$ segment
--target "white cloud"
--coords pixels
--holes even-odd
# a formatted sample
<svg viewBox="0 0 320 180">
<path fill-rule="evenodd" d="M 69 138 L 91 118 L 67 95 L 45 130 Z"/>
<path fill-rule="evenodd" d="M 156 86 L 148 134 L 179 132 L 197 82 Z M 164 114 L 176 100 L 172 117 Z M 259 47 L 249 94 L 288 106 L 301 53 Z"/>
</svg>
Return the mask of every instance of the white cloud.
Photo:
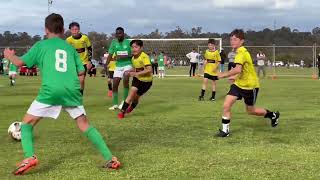
<svg viewBox="0 0 320 180">
<path fill-rule="evenodd" d="M 266 9 L 283 10 L 295 8 L 297 4 L 297 0 L 236 0 L 238 1 L 232 0 L 200 0 L 202 1 L 194 0 L 183 0 L 185 1 L 177 0 L 162 0 L 158 2 L 158 5 L 164 7 L 168 8 L 174 11 L 178 11 L 182 12 L 187 11 L 192 11 L 211 10 L 213 11 L 219 9 L 227 9 L 225 8 L 234 9 L 249 9 L 247 8 L 254 9 L 252 8 L 259 9 Z"/>
</svg>

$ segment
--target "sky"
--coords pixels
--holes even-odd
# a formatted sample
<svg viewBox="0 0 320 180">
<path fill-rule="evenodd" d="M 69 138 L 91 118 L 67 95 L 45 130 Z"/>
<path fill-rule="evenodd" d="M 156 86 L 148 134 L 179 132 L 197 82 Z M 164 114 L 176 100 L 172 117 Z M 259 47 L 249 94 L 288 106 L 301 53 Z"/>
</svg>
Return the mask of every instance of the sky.
<svg viewBox="0 0 320 180">
<path fill-rule="evenodd" d="M 148 33 L 158 29 L 162 32 L 167 32 L 174 29 L 178 26 L 185 30 L 189 30 L 193 27 L 202 26 L 204 32 L 219 32 L 217 33 L 229 32 L 236 28 L 259 30 L 266 28 L 272 29 L 276 21 L 276 27 L 286 26 L 303 31 L 310 31 L 315 27 L 320 26 L 320 0 L 156 0 L 67 0 L 54 0 L 50 8 L 50 12 L 59 13 L 64 17 L 66 29 L 71 21 L 75 21 L 79 22 L 83 33 L 91 31 L 103 32 L 110 35 L 116 27 L 121 26 L 125 28 L 127 34 L 132 35 L 136 35 L 142 33 Z M 48 13 L 48 0 L 0 0 L 0 33 L 8 30 L 14 32 L 27 32 L 34 35 L 36 34 L 40 35 L 44 35 L 44 20 Z"/>
</svg>

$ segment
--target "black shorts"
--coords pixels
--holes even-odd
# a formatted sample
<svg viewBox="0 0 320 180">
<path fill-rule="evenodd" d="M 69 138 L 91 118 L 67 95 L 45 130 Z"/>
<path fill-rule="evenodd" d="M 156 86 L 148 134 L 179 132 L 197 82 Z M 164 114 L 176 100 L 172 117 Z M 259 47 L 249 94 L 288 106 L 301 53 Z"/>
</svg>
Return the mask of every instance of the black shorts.
<svg viewBox="0 0 320 180">
<path fill-rule="evenodd" d="M 251 89 L 253 90 L 248 90 L 242 89 L 237 86 L 234 84 L 232 84 L 228 93 L 228 95 L 234 96 L 238 97 L 238 100 L 242 100 L 243 97 L 245 104 L 249 106 L 253 106 L 256 102 L 258 94 L 259 88 Z"/>
<path fill-rule="evenodd" d="M 138 89 L 137 93 L 140 97 L 141 96 L 147 92 L 151 87 L 152 85 L 152 81 L 150 82 L 145 82 L 141 81 L 135 77 L 134 77 L 132 81 L 132 86 L 137 88 Z"/>
<path fill-rule="evenodd" d="M 108 71 L 107 77 L 110 79 L 113 79 L 114 71 Z"/>
<path fill-rule="evenodd" d="M 205 73 L 204 76 L 204 78 L 206 78 L 214 81 L 219 80 L 217 76 L 213 76 L 209 74 Z"/>
</svg>

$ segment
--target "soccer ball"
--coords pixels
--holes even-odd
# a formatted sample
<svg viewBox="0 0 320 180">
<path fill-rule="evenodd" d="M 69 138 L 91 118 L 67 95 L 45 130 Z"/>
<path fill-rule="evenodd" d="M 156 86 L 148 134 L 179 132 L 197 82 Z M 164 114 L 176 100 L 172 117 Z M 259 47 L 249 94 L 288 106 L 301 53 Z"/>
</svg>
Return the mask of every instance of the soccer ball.
<svg viewBox="0 0 320 180">
<path fill-rule="evenodd" d="M 8 129 L 8 133 L 11 138 L 17 141 L 20 141 L 21 139 L 21 122 L 15 122 L 11 124 Z"/>
</svg>

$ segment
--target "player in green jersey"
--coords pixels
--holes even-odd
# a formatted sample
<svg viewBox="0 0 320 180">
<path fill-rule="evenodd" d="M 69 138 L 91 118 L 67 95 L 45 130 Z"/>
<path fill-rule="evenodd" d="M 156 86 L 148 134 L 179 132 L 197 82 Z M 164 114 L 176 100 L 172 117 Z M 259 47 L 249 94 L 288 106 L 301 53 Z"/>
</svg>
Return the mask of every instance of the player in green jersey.
<svg viewBox="0 0 320 180">
<path fill-rule="evenodd" d="M 21 127 L 21 142 L 24 153 L 26 159 L 21 162 L 13 172 L 16 175 L 21 175 L 38 165 L 38 160 L 35 154 L 33 144 L 33 128 L 41 119 L 47 117 L 57 119 L 63 108 L 75 121 L 80 130 L 94 145 L 102 155 L 106 162 L 104 167 L 109 168 L 116 169 L 120 167 L 120 162 L 111 153 L 97 129 L 90 125 L 82 102 L 82 96 L 80 92 L 80 79 L 83 79 L 84 73 L 84 68 L 79 56 L 75 49 L 61 38 L 64 33 L 64 21 L 60 14 L 52 14 L 45 18 L 45 30 L 47 39 L 37 42 L 25 55 L 20 58 L 14 55 L 16 51 L 6 48 L 3 55 L 14 64 L 18 66 L 26 65 L 28 67 L 32 67 L 36 64 L 41 73 L 42 84 L 38 95 L 31 105 L 23 119 Z"/>
<path fill-rule="evenodd" d="M 15 85 L 15 81 L 17 73 L 17 66 L 15 65 L 11 62 L 10 61 L 9 66 L 8 70 L 9 68 L 9 73 L 8 73 L 10 81 L 11 86 L 14 86 Z"/>
<path fill-rule="evenodd" d="M 129 77 L 128 73 L 124 73 L 133 69 L 131 60 L 132 56 L 131 53 L 130 40 L 126 39 L 125 38 L 124 30 L 121 26 L 116 29 L 116 39 L 113 40 L 109 48 L 109 54 L 107 61 L 107 65 L 109 64 L 111 60 L 115 60 L 116 62 L 116 66 L 113 77 L 113 89 L 112 87 L 113 95 L 113 106 L 108 109 L 111 110 L 115 110 L 120 108 L 121 110 L 124 101 L 127 97 L 129 92 Z M 123 99 L 122 103 L 118 106 L 118 89 L 121 79 L 123 79 L 123 83 L 124 89 Z M 114 58 L 112 58 L 113 53 L 114 54 L 115 54 Z"/>
</svg>

